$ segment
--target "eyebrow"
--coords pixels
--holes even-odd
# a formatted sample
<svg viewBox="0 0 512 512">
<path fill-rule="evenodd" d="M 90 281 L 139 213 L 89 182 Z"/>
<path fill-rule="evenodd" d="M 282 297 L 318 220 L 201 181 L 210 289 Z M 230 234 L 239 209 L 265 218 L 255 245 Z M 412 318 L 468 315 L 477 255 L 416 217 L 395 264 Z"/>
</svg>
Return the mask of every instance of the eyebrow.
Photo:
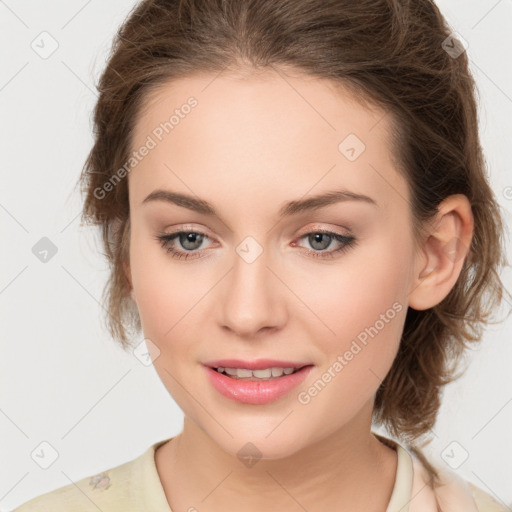
<svg viewBox="0 0 512 512">
<path fill-rule="evenodd" d="M 335 190 L 306 198 L 306 199 L 295 200 L 285 203 L 280 209 L 278 213 L 278 217 L 286 217 L 322 208 L 329 205 L 341 202 L 350 201 L 357 201 L 366 203 L 371 205 L 378 206 L 375 200 L 368 196 L 346 190 Z M 218 216 L 214 207 L 206 201 L 189 195 L 161 189 L 157 189 L 150 193 L 142 202 L 143 205 L 151 202 L 158 201 L 174 204 L 205 215 L 212 216 Z"/>
</svg>

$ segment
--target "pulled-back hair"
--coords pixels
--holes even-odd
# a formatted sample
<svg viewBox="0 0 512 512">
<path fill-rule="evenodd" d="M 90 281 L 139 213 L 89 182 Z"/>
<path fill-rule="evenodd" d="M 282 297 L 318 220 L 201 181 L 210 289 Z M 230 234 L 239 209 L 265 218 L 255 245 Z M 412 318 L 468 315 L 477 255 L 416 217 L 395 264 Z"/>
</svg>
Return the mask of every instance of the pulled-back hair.
<svg viewBox="0 0 512 512">
<path fill-rule="evenodd" d="M 141 322 L 130 296 L 130 286 L 122 266 L 128 259 L 130 225 L 127 175 L 120 179 L 118 171 L 130 160 L 134 127 L 151 93 L 170 81 L 199 73 L 250 72 L 272 68 L 296 70 L 298 74 L 328 79 L 348 90 L 363 103 L 379 106 L 390 118 L 392 149 L 398 168 L 410 187 L 415 239 L 422 240 L 424 222 L 433 218 L 441 201 L 451 194 L 463 194 L 469 198 L 474 218 L 474 235 L 460 275 L 451 292 L 436 306 L 420 312 L 409 307 L 397 357 L 376 394 L 374 420 L 398 438 L 412 445 L 435 424 L 442 387 L 453 379 L 463 350 L 480 340 L 484 324 L 491 322 L 490 313 L 501 303 L 505 290 L 500 278 L 500 268 L 505 264 L 503 223 L 498 204 L 489 185 L 478 132 L 476 88 L 468 66 L 468 58 L 460 44 L 450 36 L 451 30 L 434 3 L 426 0 L 147 0 L 136 5 L 116 34 L 106 67 L 97 84 L 99 95 L 94 112 L 94 142 L 79 179 L 85 196 L 82 221 L 101 227 L 103 247 L 110 266 L 110 276 L 103 293 L 107 311 L 106 325 L 114 339 L 127 349 L 133 336 L 141 333 Z M 116 186 L 103 186 L 116 178 Z"/>
</svg>

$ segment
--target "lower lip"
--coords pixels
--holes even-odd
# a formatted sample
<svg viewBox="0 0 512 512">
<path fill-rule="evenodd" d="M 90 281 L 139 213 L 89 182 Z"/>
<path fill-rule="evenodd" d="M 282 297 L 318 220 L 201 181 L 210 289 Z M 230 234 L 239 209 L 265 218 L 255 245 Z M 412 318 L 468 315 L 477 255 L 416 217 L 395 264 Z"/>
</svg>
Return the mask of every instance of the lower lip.
<svg viewBox="0 0 512 512">
<path fill-rule="evenodd" d="M 265 404 L 274 401 L 283 396 L 304 381 L 311 370 L 314 366 L 310 365 L 304 367 L 295 373 L 268 380 L 255 381 L 231 378 L 209 367 L 205 367 L 212 384 L 217 391 L 226 397 L 235 401 L 248 404 Z"/>
</svg>

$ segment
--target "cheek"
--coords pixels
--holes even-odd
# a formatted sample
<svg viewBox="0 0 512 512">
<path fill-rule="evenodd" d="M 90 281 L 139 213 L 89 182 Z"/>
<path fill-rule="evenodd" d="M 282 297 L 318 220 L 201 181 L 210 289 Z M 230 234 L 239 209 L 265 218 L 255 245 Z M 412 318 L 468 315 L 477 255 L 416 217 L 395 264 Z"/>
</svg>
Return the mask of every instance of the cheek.
<svg viewBox="0 0 512 512">
<path fill-rule="evenodd" d="M 405 308 L 411 264 L 410 251 L 406 243 L 401 245 L 402 249 L 397 250 L 396 244 L 388 242 L 393 238 L 383 235 L 364 243 L 364 245 L 345 255 L 334 265 L 316 267 L 309 272 L 303 272 L 306 278 L 296 279 L 294 288 L 317 317 L 324 322 L 325 334 L 335 342 L 335 338 L 347 339 L 372 324 L 397 301 Z"/>
<path fill-rule="evenodd" d="M 388 242 L 394 238 L 380 235 L 351 256 L 340 260 L 340 264 L 325 270 L 323 276 L 316 275 L 303 284 L 301 292 L 307 299 L 308 305 L 315 314 L 314 322 L 309 319 L 302 327 L 309 330 L 311 339 L 316 339 L 320 350 L 324 355 L 322 369 L 337 375 L 335 388 L 345 396 L 369 396 L 369 392 L 374 392 L 391 366 L 398 349 L 407 309 L 407 285 L 411 261 L 408 243 L 398 244 L 403 249 L 397 250 L 397 244 Z M 313 322 L 317 330 L 311 329 Z"/>
<path fill-rule="evenodd" d="M 167 344 L 174 338 L 181 338 L 187 324 L 194 315 L 194 307 L 200 303 L 201 298 L 206 292 L 207 281 L 200 276 L 183 270 L 181 266 L 172 261 L 172 257 L 154 240 L 148 240 L 134 230 L 130 248 L 130 259 L 132 280 L 137 300 L 137 306 L 145 336 L 150 339 L 156 344 Z"/>
</svg>

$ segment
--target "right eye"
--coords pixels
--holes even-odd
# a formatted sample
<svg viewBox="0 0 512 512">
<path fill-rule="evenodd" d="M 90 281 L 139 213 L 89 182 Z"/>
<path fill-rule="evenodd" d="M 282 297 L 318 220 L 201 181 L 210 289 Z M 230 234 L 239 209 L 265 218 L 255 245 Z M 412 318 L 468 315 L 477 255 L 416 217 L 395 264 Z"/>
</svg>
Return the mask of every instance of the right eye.
<svg viewBox="0 0 512 512">
<path fill-rule="evenodd" d="M 175 231 L 174 233 L 168 234 L 163 233 L 156 236 L 156 238 L 166 250 L 167 252 L 171 254 L 173 258 L 184 259 L 202 257 L 194 255 L 197 253 L 202 251 L 197 251 L 202 244 L 205 238 L 209 238 L 206 234 L 195 231 Z M 177 245 L 176 240 L 180 246 L 185 249 L 177 249 L 176 246 Z"/>
</svg>

